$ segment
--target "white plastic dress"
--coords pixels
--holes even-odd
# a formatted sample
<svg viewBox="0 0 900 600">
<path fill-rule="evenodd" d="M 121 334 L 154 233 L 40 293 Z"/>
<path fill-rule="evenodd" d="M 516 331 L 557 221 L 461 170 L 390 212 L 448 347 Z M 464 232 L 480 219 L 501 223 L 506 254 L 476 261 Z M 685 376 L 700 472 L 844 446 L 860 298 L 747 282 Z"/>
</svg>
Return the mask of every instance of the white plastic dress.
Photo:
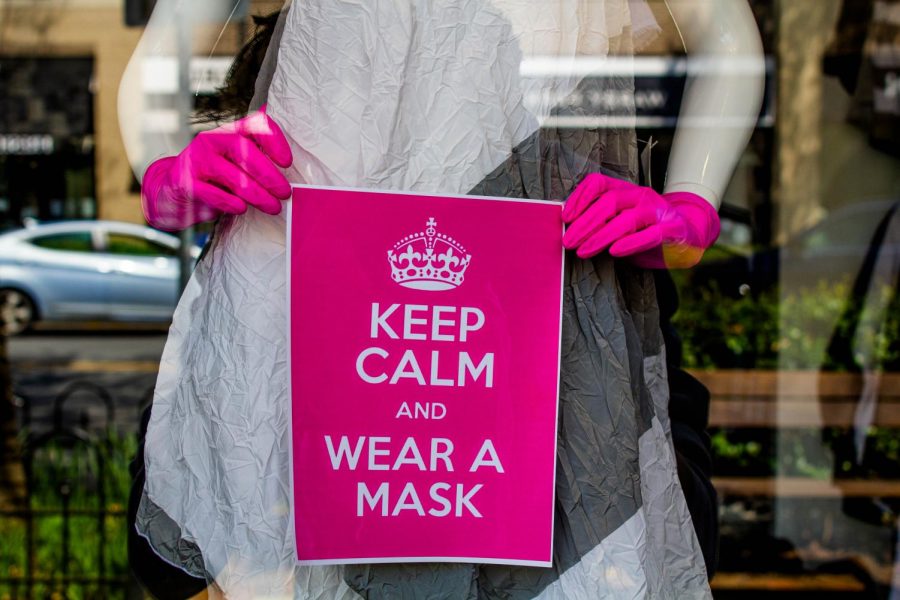
<svg viewBox="0 0 900 600">
<path fill-rule="evenodd" d="M 212 249 L 196 271 L 179 304 L 163 355 L 146 443 L 146 485 L 137 525 L 160 555 L 194 575 L 209 577 L 231 598 L 577 598 L 709 597 L 705 568 L 678 482 L 668 428 L 664 351 L 656 320 L 652 281 L 647 274 L 615 266 L 609 258 L 567 261 L 554 569 L 468 565 L 295 566 L 290 510 L 289 401 L 287 384 L 285 220 L 254 211 L 219 223 Z M 613 106 L 624 115 L 633 114 L 631 81 L 617 61 L 618 77 L 585 77 L 584 60 L 631 55 L 634 35 L 628 0 L 302 0 L 284 12 L 257 87 L 256 105 L 267 99 L 268 113 L 284 128 L 295 156 L 288 178 L 298 183 L 443 193 L 530 197 L 562 200 L 586 172 L 601 170 L 632 180 L 637 176 L 634 131 L 610 126 L 596 106 Z M 568 118 L 587 123 L 581 127 L 558 126 Z M 600 98 L 586 109 L 584 98 Z"/>
</svg>

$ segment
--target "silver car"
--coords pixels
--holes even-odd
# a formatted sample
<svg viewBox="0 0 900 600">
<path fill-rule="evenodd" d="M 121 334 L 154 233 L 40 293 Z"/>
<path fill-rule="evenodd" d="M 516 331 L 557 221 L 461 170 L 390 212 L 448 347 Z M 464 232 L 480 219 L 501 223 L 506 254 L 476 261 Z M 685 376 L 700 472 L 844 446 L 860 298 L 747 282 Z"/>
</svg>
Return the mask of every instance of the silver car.
<svg viewBox="0 0 900 600">
<path fill-rule="evenodd" d="M 36 225 L 0 235 L 0 326 L 8 336 L 25 331 L 34 321 L 89 321 L 106 320 L 136 322 L 165 322 L 170 320 L 178 297 L 179 268 L 178 253 L 180 241 L 177 237 L 140 225 L 108 221 L 71 221 Z M 195 258 L 199 253 L 199 248 L 191 248 Z"/>
</svg>

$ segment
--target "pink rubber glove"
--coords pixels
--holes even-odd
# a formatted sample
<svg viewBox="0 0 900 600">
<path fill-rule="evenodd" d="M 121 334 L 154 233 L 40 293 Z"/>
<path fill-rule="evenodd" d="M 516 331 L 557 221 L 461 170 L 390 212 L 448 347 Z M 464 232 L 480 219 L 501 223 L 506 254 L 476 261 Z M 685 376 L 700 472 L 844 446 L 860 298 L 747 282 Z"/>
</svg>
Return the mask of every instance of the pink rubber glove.
<svg viewBox="0 0 900 600">
<path fill-rule="evenodd" d="M 719 235 L 720 223 L 716 210 L 706 199 L 689 192 L 676 192 L 660 195 L 651 189 L 597 173 L 587 175 L 567 199 L 562 215 L 563 220 L 569 225 L 563 237 L 563 244 L 568 249 L 575 249 L 579 257 L 588 258 L 608 249 L 613 257 L 627 257 L 633 263 L 644 268 L 689 268 L 698 263 L 704 251 L 713 244 Z"/>
<path fill-rule="evenodd" d="M 268 214 L 278 214 L 281 210 L 281 201 L 291 196 L 290 184 L 278 167 L 287 168 L 292 162 L 292 153 L 281 129 L 265 112 L 265 107 L 261 111 L 230 124 L 198 134 L 179 156 L 160 158 L 148 167 L 142 182 L 142 204 L 145 217 L 151 226 L 168 231 L 176 231 L 197 223 L 214 219 L 221 213 L 243 214 L 251 205 Z"/>
</svg>

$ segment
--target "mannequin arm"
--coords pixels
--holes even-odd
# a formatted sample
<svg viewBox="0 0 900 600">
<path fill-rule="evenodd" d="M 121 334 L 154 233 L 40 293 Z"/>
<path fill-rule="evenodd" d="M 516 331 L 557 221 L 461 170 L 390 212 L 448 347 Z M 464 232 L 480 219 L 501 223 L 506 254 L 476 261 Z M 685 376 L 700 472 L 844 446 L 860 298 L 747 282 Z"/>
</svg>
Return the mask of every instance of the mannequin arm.
<svg viewBox="0 0 900 600">
<path fill-rule="evenodd" d="M 149 82 L 166 87 L 174 77 L 177 87 L 184 85 L 186 77 L 178 81 L 177 65 L 180 51 L 192 55 L 200 48 L 212 46 L 219 27 L 228 20 L 231 3 L 214 0 L 157 0 L 147 25 L 123 75 L 119 88 L 118 103 L 119 122 L 128 159 L 137 178 L 141 181 L 148 166 L 159 157 L 177 155 L 191 141 L 193 134 L 185 123 L 148 123 L 151 93 L 145 88 Z M 191 107 L 192 93 L 183 89 L 173 95 L 180 104 L 182 109 L 167 113 L 156 112 L 164 120 L 170 120 L 173 115 L 184 120 Z M 154 68 L 166 69 L 164 73 L 155 73 Z"/>
<path fill-rule="evenodd" d="M 632 263 L 645 268 L 688 268 L 694 266 L 717 238 L 720 230 L 717 210 L 730 177 L 754 127 L 759 111 L 764 85 L 765 65 L 758 30 L 746 0 L 667 0 L 667 5 L 681 33 L 688 55 L 687 64 L 688 78 L 668 169 L 664 194 L 660 195 L 651 189 L 596 173 L 586 176 L 568 198 L 562 214 L 563 221 L 569 225 L 563 238 L 563 245 L 585 259 L 607 250 L 613 257 L 627 257 Z"/>
<path fill-rule="evenodd" d="M 717 208 L 736 164 L 753 130 L 761 105 L 764 87 L 765 67 L 761 41 L 755 20 L 746 0 L 665 0 L 682 36 L 688 55 L 688 80 L 667 172 L 666 192 L 690 192 L 701 196 Z"/>
<path fill-rule="evenodd" d="M 124 75 L 119 94 L 119 115 L 128 158 L 142 185 L 142 206 L 147 223 L 160 229 L 176 231 L 200 222 L 213 220 L 222 213 L 243 214 L 251 206 L 270 214 L 278 214 L 282 209 L 280 201 L 290 198 L 291 188 L 281 169 L 288 167 L 292 161 L 290 148 L 279 126 L 262 111 L 195 136 L 187 125 L 193 102 L 186 72 L 179 73 L 179 57 L 183 63 L 194 51 L 198 32 L 211 31 L 231 17 L 222 10 L 229 4 L 214 0 L 158 0 L 144 33 Z M 156 123 L 154 129 L 144 129 L 143 105 L 150 92 L 162 90 L 171 95 L 178 107 L 167 114 L 171 123 Z"/>
</svg>

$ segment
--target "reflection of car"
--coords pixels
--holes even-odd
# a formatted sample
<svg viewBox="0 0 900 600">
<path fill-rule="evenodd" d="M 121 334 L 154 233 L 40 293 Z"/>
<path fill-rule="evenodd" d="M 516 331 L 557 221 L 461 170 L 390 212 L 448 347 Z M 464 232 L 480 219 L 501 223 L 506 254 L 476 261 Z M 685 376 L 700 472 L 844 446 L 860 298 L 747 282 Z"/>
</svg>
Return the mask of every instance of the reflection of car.
<svg viewBox="0 0 900 600">
<path fill-rule="evenodd" d="M 21 332 L 37 319 L 48 321 L 71 320 L 166 321 L 170 319 L 178 297 L 179 268 L 178 253 L 180 242 L 177 237 L 139 225 L 107 221 L 70 221 L 36 225 L 0 235 L 0 324 L 9 336 Z M 195 257 L 199 252 L 198 248 L 191 248 Z"/>
<path fill-rule="evenodd" d="M 744 294 L 749 291 L 760 292 L 778 285 L 780 280 L 791 288 L 812 287 L 821 282 L 853 281 L 860 269 L 879 226 L 894 207 L 900 205 L 897 200 L 870 200 L 847 205 L 835 210 L 815 226 L 796 235 L 782 246 L 756 251 L 746 257 L 721 247 L 694 269 L 691 279 L 693 286 L 715 281 L 720 289 L 728 295 Z M 879 250 L 881 256 L 900 257 L 900 246 L 886 242 Z"/>
</svg>

